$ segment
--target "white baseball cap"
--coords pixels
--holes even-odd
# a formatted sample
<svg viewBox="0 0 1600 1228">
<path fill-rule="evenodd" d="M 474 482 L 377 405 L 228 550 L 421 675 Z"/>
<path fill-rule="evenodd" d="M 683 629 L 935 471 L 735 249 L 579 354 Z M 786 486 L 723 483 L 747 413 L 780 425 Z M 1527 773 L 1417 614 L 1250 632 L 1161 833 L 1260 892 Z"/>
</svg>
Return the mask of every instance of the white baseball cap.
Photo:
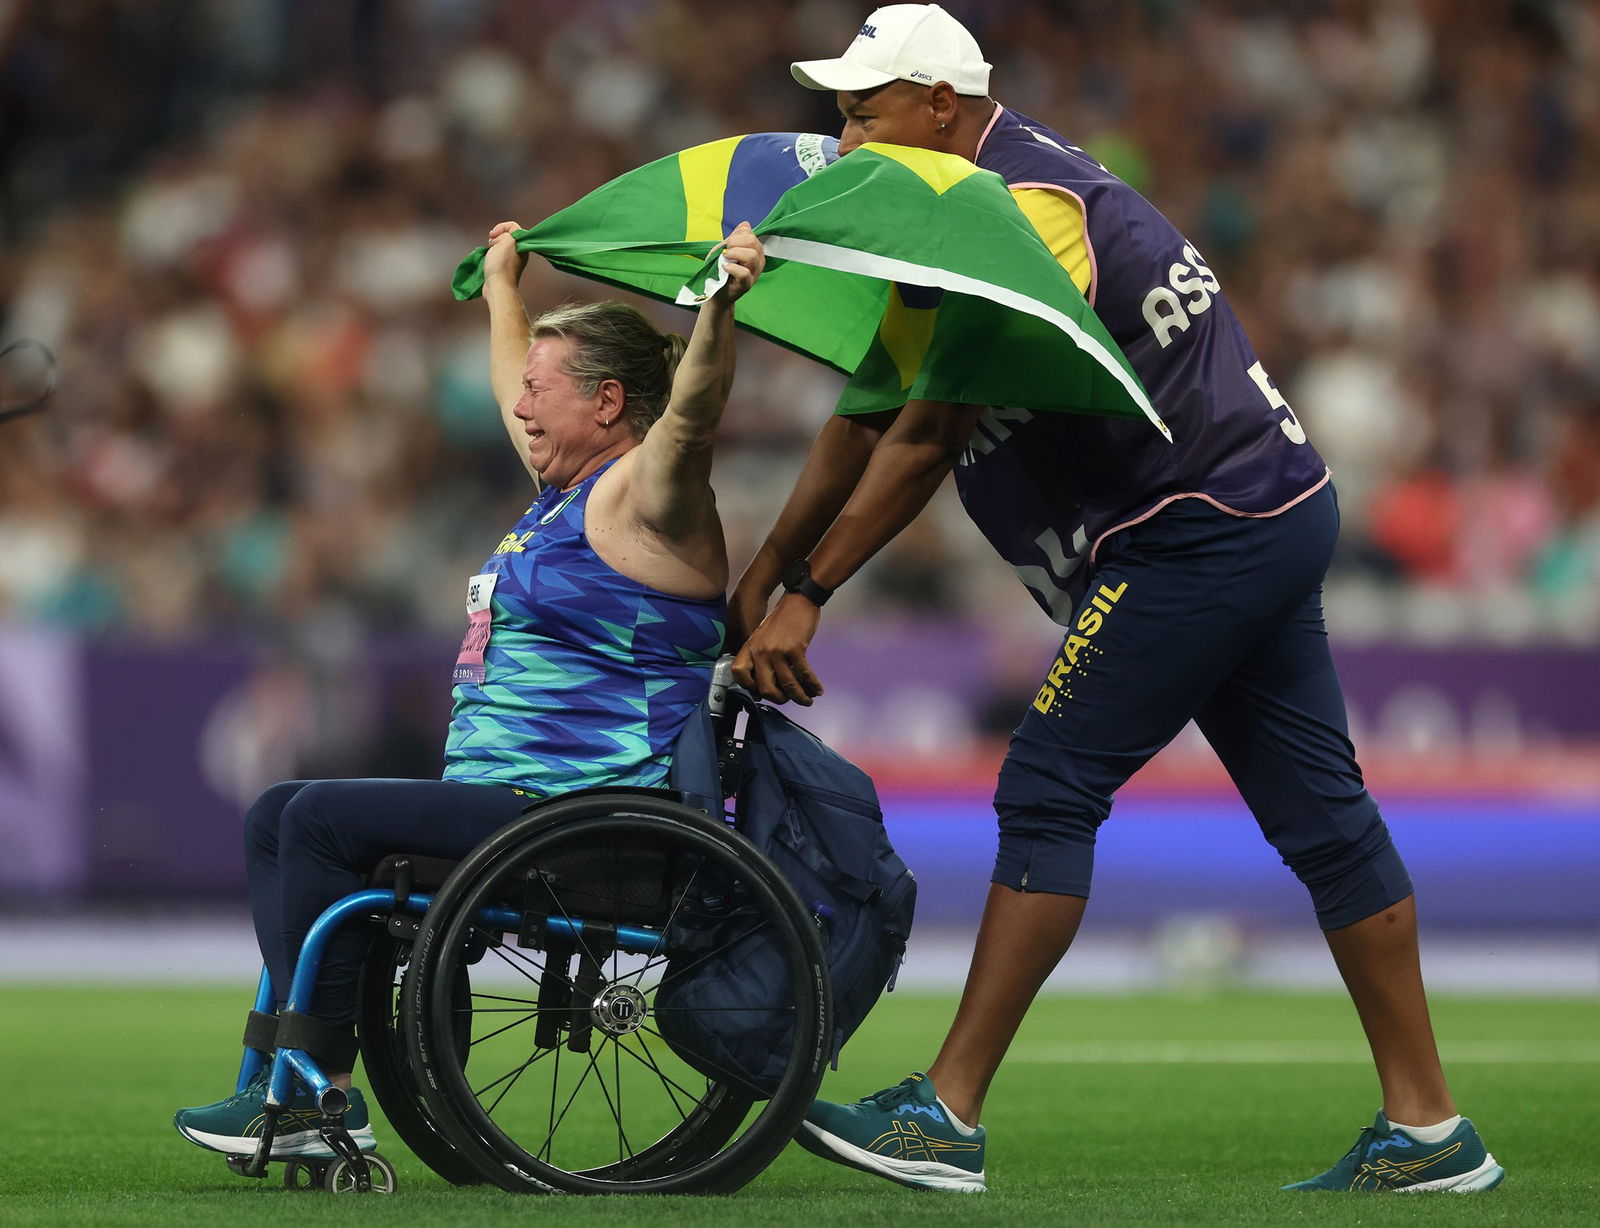
<svg viewBox="0 0 1600 1228">
<path fill-rule="evenodd" d="M 975 39 L 959 21 L 935 4 L 893 4 L 874 10 L 841 58 L 792 63 L 790 72 L 801 85 L 814 90 L 861 93 L 900 79 L 930 86 L 939 81 L 948 82 L 959 95 L 987 96 L 991 68 Z"/>
</svg>

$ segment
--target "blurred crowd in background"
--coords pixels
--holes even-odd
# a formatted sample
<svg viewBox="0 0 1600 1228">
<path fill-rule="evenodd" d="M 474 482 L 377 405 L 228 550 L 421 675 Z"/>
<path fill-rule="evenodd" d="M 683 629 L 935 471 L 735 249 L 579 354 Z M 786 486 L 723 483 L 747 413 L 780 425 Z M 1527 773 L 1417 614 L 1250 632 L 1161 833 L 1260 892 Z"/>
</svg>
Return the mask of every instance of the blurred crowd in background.
<svg viewBox="0 0 1600 1228">
<path fill-rule="evenodd" d="M 487 380 L 484 308 L 451 301 L 450 272 L 499 219 L 533 223 L 617 174 L 699 142 L 759 130 L 838 131 L 832 99 L 792 84 L 789 60 L 840 53 L 871 5 L 843 0 L 0 0 L 0 338 L 37 337 L 60 355 L 62 386 L 49 413 L 0 426 L 0 621 L 152 637 L 313 627 L 343 635 L 459 629 L 461 587 L 529 501 L 526 479 L 503 434 Z M 993 95 L 1078 142 L 1151 199 L 1202 250 L 1278 385 L 1335 471 L 1346 527 L 1330 599 L 1340 634 L 1600 641 L 1600 3 L 1575 0 L 948 0 L 995 63 Z M 715 474 L 736 568 L 758 544 L 841 384 L 831 373 L 747 338 Z M 1038 617 L 948 496 L 840 595 L 839 606 L 861 612 Z M 533 308 L 607 292 L 539 266 L 523 282 Z M 687 332 L 685 313 L 651 306 L 660 323 Z"/>
</svg>

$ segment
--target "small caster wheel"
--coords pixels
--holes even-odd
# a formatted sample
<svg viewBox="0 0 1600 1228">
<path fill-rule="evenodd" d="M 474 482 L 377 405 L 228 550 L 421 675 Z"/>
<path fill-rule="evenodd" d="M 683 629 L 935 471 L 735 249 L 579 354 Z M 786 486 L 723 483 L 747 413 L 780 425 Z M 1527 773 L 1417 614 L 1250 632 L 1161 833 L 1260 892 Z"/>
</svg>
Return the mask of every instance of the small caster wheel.
<svg viewBox="0 0 1600 1228">
<path fill-rule="evenodd" d="M 311 1191 L 323 1188 L 329 1163 L 324 1160 L 296 1160 L 286 1162 L 283 1177 L 283 1184 L 286 1189 L 301 1191 Z"/>
<path fill-rule="evenodd" d="M 388 1160 L 375 1152 L 368 1152 L 363 1154 L 369 1171 L 370 1193 L 387 1195 L 394 1193 L 397 1183 L 395 1170 Z M 341 1157 L 328 1163 L 323 1179 L 323 1188 L 334 1194 L 358 1192 L 355 1174 L 348 1159 Z"/>
</svg>

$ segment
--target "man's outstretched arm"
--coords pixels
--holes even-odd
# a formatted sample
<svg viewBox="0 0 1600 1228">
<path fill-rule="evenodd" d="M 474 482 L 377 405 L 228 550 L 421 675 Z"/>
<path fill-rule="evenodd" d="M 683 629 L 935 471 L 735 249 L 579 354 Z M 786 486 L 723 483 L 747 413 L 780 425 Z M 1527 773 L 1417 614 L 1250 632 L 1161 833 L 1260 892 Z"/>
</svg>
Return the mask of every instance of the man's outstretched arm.
<svg viewBox="0 0 1600 1228">
<path fill-rule="evenodd" d="M 775 524 L 740 579 L 729 602 L 728 650 L 739 649 L 767 616 L 769 602 L 788 566 L 796 559 L 807 558 L 842 511 L 859 482 L 878 443 L 899 410 L 876 414 L 830 417 L 815 439 L 802 471 Z"/>
<path fill-rule="evenodd" d="M 911 401 L 872 449 L 862 474 L 841 510 L 809 554 L 811 578 L 827 589 L 837 588 L 917 517 L 932 497 L 967 444 L 984 407 L 940 402 Z M 744 644 L 733 667 L 736 680 L 773 702 L 792 700 L 807 705 L 824 690 L 805 656 L 820 619 L 820 609 L 800 593 L 786 593 Z M 807 525 L 804 508 L 789 515 L 802 490 L 799 484 L 783 516 L 794 526 Z M 804 540 L 796 533 L 777 544 L 793 548 Z M 802 555 L 797 553 L 776 563 L 780 571 Z M 776 550 L 762 566 L 772 567 Z M 810 522 L 820 518 L 819 505 Z"/>
</svg>

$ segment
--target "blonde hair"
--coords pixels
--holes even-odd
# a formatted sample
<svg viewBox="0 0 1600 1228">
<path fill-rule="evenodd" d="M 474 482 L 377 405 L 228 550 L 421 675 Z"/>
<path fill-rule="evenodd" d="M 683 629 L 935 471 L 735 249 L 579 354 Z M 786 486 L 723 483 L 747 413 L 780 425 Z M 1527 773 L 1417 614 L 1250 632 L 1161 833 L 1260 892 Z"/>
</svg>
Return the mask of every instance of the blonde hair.
<svg viewBox="0 0 1600 1228">
<path fill-rule="evenodd" d="M 640 310 L 614 299 L 594 303 L 568 304 L 543 313 L 531 323 L 531 338 L 563 338 L 571 342 L 562 367 L 577 383 L 581 396 L 592 396 L 604 380 L 618 380 L 624 391 L 624 416 L 635 437 L 641 439 L 665 409 L 676 370 L 688 343 L 678 334 L 661 334 Z"/>
</svg>

